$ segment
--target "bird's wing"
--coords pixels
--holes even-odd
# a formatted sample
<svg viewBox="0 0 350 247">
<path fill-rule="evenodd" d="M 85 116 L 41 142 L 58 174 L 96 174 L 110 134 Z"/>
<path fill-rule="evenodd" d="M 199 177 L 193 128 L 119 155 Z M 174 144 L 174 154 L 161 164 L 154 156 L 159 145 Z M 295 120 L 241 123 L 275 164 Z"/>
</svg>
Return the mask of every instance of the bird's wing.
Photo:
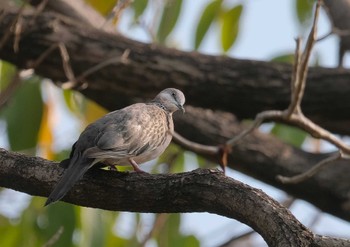
<svg viewBox="0 0 350 247">
<path fill-rule="evenodd" d="M 157 120 L 153 117 L 154 113 L 153 112 L 158 110 L 157 108 L 141 103 L 139 104 L 135 104 L 118 111 L 113 112 L 107 115 L 99 121 L 95 123 L 95 129 L 99 129 L 94 142 L 96 146 L 89 150 L 89 157 L 102 157 L 106 155 L 111 155 L 115 158 L 123 159 L 124 158 L 136 156 L 141 153 L 154 150 L 156 147 L 157 142 L 153 140 L 152 132 L 155 127 Z"/>
</svg>

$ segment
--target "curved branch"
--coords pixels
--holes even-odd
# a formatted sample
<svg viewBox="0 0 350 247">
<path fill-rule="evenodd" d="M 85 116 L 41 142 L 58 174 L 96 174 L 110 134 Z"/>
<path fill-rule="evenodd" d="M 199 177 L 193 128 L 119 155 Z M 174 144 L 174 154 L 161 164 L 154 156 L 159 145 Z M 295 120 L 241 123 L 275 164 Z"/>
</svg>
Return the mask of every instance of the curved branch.
<svg viewBox="0 0 350 247">
<path fill-rule="evenodd" d="M 111 110 L 139 99 L 135 97 L 152 97 L 155 91 L 168 86 L 175 86 L 185 90 L 188 100 L 193 104 L 235 111 L 242 117 L 254 116 L 262 108 L 283 108 L 288 105 L 290 76 L 291 67 L 287 65 L 252 61 L 237 60 L 226 57 L 207 56 L 196 53 L 187 53 L 132 41 L 119 36 L 111 35 L 89 27 L 82 27 L 72 22 L 60 20 L 53 14 L 44 13 L 31 20 L 33 16 L 30 12 L 22 17 L 25 32 L 21 34 L 18 53 L 14 53 L 12 48 L 13 36 L 6 44 L 5 48 L 0 51 L 0 58 L 10 61 L 20 67 L 31 67 L 31 63 L 37 66 L 36 73 L 57 80 L 65 81 L 59 50 L 53 48 L 58 41 L 64 43 L 71 58 L 70 63 L 76 77 L 106 61 L 117 61 L 101 68 L 84 80 L 88 86 L 82 93 Z M 346 220 L 350 220 L 350 199 L 348 193 L 350 187 L 347 174 L 350 174 L 350 166 L 345 162 L 340 162 L 331 169 L 326 169 L 307 182 L 296 185 L 284 185 L 275 179 L 278 174 L 289 176 L 302 173 L 328 155 L 311 154 L 295 149 L 274 138 L 256 132 L 237 145 L 229 158 L 229 166 L 241 171 L 284 190 L 299 198 L 305 199 L 326 212 L 333 214 Z M 325 125 L 325 121 L 331 122 L 333 128 L 349 131 L 349 124 L 343 125 L 347 115 L 342 113 L 349 109 L 350 99 L 347 94 L 349 72 L 318 68 L 313 68 L 310 72 L 305 98 L 306 104 L 302 107 Z M 177 117 L 176 128 L 179 133 L 190 140 L 209 145 L 222 144 L 242 131 L 235 117 L 229 113 L 186 107 L 187 114 Z M 4 10 L 0 24 L 0 37 L 16 16 L 16 11 Z M 130 52 L 126 60 L 120 59 L 128 48 Z M 42 52 L 50 50 L 50 56 L 42 56 Z M 330 112 L 340 120 L 336 121 L 329 116 Z M 43 63 L 35 64 L 39 58 L 43 58 Z M 210 156 L 211 160 L 217 161 L 217 157 Z M 215 95 L 215 98 L 206 96 Z"/>
<path fill-rule="evenodd" d="M 135 173 L 123 173 L 94 169 L 88 172 L 85 176 L 64 199 L 64 201 L 84 206 L 118 211 L 164 213 L 195 212 L 208 212 L 236 219 L 250 226 L 258 232 L 270 246 L 326 246 L 322 236 L 315 235 L 304 226 L 284 207 L 261 191 L 230 178 L 226 177 L 220 172 L 216 170 L 197 170 L 190 172 L 175 174 L 159 174 L 155 175 Z M 28 157 L 0 149 L 0 186 L 18 190 L 32 195 L 47 196 L 63 171 L 58 164 L 40 158 Z M 334 239 L 334 243 L 350 244 L 349 240 Z M 330 240 L 331 246 L 335 246 Z"/>
<path fill-rule="evenodd" d="M 233 113 L 240 118 L 251 118 L 263 110 L 280 109 L 286 108 L 289 103 L 291 73 L 292 67 L 287 64 L 234 59 L 224 56 L 211 56 L 193 52 L 186 52 L 162 47 L 151 44 L 145 44 L 99 30 L 90 26 L 83 25 L 72 20 L 63 19 L 56 15 L 44 12 L 35 18 L 31 12 L 23 15 L 23 31 L 18 53 L 12 50 L 14 36 L 6 42 L 4 48 L 0 50 L 0 58 L 13 63 L 22 68 L 31 67 L 31 63 L 54 44 L 64 43 L 71 58 L 70 63 L 74 73 L 78 77 L 86 71 L 105 61 L 121 57 L 127 48 L 131 51 L 126 62 L 116 62 L 102 68 L 79 83 L 88 85 L 82 93 L 109 109 L 115 109 L 130 103 L 130 97 L 149 98 L 165 87 L 177 87 L 186 93 L 189 104 L 206 108 L 225 110 Z M 348 115 L 342 113 L 350 110 L 350 100 L 345 92 L 350 90 L 348 80 L 350 72 L 346 70 L 340 70 L 321 68 L 310 68 L 308 80 L 302 107 L 306 115 L 318 124 L 326 128 L 341 134 L 350 134 Z M 35 69 L 37 74 L 50 78 L 55 81 L 67 81 L 57 50 Z M 0 24 L 0 36 L 4 36 L 16 17 L 17 11 L 5 9 Z M 205 97 L 205 95 L 215 95 L 215 97 Z"/>
<path fill-rule="evenodd" d="M 233 148 L 229 156 L 228 166 L 281 189 L 294 196 L 308 201 L 322 210 L 344 219 L 350 221 L 350 200 L 348 192 L 350 189 L 348 174 L 350 174 L 350 167 L 347 160 L 342 160 L 336 161 L 331 167 L 327 167 L 308 180 L 297 184 L 284 184 L 276 179 L 276 175 L 291 176 L 303 173 L 310 169 L 316 164 L 334 154 L 313 154 L 298 149 L 284 143 L 270 135 L 263 134 L 258 131 L 253 131 L 252 133 L 239 141 Z M 209 145 L 226 143 L 232 136 L 236 136 L 242 134 L 247 126 L 240 126 L 232 114 L 191 107 L 187 107 L 185 115 L 175 115 L 175 125 L 177 132 L 193 141 Z M 200 150 L 192 147 L 188 144 L 185 148 L 195 152 L 217 163 L 218 163 L 218 156 L 214 154 L 209 156 L 207 152 L 197 152 Z"/>
</svg>

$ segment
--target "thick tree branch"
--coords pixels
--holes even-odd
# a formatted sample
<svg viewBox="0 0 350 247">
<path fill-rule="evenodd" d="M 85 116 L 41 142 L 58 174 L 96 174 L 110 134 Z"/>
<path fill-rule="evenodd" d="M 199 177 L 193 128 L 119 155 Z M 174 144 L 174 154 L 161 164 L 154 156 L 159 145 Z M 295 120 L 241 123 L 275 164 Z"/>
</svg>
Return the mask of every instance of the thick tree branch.
<svg viewBox="0 0 350 247">
<path fill-rule="evenodd" d="M 277 175 L 291 176 L 300 174 L 310 169 L 317 163 L 334 154 L 314 154 L 303 151 L 286 144 L 271 136 L 254 131 L 243 139 L 233 147 L 232 152 L 229 157 L 228 166 L 235 170 L 239 170 L 256 178 L 279 188 L 299 198 L 307 200 L 324 211 L 350 221 L 350 196 L 349 198 L 350 185 L 348 175 L 350 172 L 350 167 L 347 160 L 341 160 L 337 161 L 331 166 L 325 168 L 310 179 L 298 184 L 284 184 L 276 179 Z M 232 114 L 190 107 L 186 107 L 186 115 L 175 115 L 175 127 L 179 133 L 193 141 L 209 145 L 218 144 L 223 144 L 232 137 L 241 134 L 247 126 L 240 126 Z M 205 152 L 199 153 L 217 163 L 219 157 L 216 155 L 209 155 Z M 189 145 L 185 147 L 197 153 L 199 151 L 195 148 L 192 150 Z"/>
<path fill-rule="evenodd" d="M 89 69 L 107 60 L 120 58 L 127 49 L 131 50 L 126 64 L 118 61 L 102 68 L 79 83 L 86 83 L 87 87 L 81 92 L 98 102 L 108 109 L 115 109 L 130 103 L 129 97 L 150 97 L 163 88 L 174 85 L 186 93 L 189 104 L 214 109 L 219 109 L 235 113 L 240 118 L 252 118 L 260 111 L 272 109 L 283 109 L 288 106 L 290 91 L 289 85 L 292 69 L 290 65 L 284 64 L 234 59 L 222 56 L 209 56 L 194 52 L 190 53 L 137 42 L 71 21 L 61 19 L 53 14 L 47 13 L 41 14 L 34 19 L 31 13 L 23 15 L 23 30 L 17 54 L 12 48 L 14 40 L 10 38 L 0 53 L 0 58 L 11 62 L 22 68 L 28 68 L 43 53 L 50 48 L 52 44 L 64 43 L 71 58 L 70 63 L 75 75 L 79 76 Z M 320 68 L 310 69 L 305 95 L 302 106 L 306 115 L 322 126 L 342 134 L 350 134 L 349 126 L 350 120 L 343 112 L 350 111 L 350 101 L 347 95 L 350 71 Z M 57 81 L 67 81 L 57 50 L 36 68 L 36 73 Z M 3 19 L 0 23 L 0 36 L 4 36 L 16 17 L 17 11 L 4 10 Z M 215 97 L 205 97 L 210 95 L 215 95 Z"/>
<path fill-rule="evenodd" d="M 52 14 L 41 15 L 31 21 L 32 14 L 25 14 L 23 24 L 34 23 L 21 29 L 26 31 L 21 34 L 18 53 L 14 53 L 12 48 L 13 36 L 0 51 L 0 57 L 9 61 L 20 67 L 29 67 L 41 57 L 43 51 L 50 51 L 50 55 L 45 57 L 42 63 L 37 64 L 36 72 L 54 80 L 66 81 L 59 49 L 52 48 L 60 42 L 64 43 L 71 58 L 70 62 L 75 75 L 82 75 L 88 70 L 108 61 L 116 61 L 103 67 L 83 80 L 89 87 L 81 92 L 111 110 L 129 103 L 137 97 L 152 98 L 155 92 L 168 86 L 176 86 L 184 90 L 191 104 L 235 111 L 242 117 L 254 116 L 258 111 L 268 108 L 283 108 L 288 105 L 290 76 L 291 67 L 287 65 L 252 61 L 245 61 L 222 57 L 207 56 L 196 53 L 189 53 L 143 44 L 87 27 L 82 27 L 72 22 L 59 20 Z M 350 166 L 344 162 L 334 165 L 332 169 L 326 169 L 305 183 L 294 185 L 284 185 L 274 179 L 280 174 L 288 176 L 302 173 L 327 156 L 310 154 L 293 148 L 273 138 L 256 132 L 236 146 L 229 158 L 229 165 L 252 176 L 285 190 L 295 196 L 309 201 L 324 211 L 338 216 L 344 219 L 350 220 L 350 206 L 348 175 L 350 171 Z M 317 68 L 310 70 L 309 82 L 306 90 L 304 110 L 325 124 L 328 120 L 331 125 L 344 132 L 349 131 L 348 124 L 345 129 L 342 120 L 347 121 L 345 112 L 349 109 L 347 92 L 349 72 Z M 177 116 L 176 127 L 177 131 L 191 140 L 210 145 L 221 144 L 243 131 L 232 114 L 216 112 L 188 107 L 185 116 Z M 16 11 L 4 10 L 0 27 L 0 37 L 6 31 L 16 15 Z M 126 60 L 120 59 L 128 48 L 130 52 Z M 340 121 L 331 121 L 330 113 Z M 217 161 L 218 157 L 211 156 L 210 159 Z"/>
<path fill-rule="evenodd" d="M 287 209 L 261 191 L 227 177 L 217 170 L 196 170 L 191 172 L 176 174 L 159 174 L 155 175 L 134 173 L 123 173 L 92 169 L 72 190 L 63 200 L 79 205 L 110 210 L 137 212 L 168 213 L 191 212 L 208 212 L 236 219 L 250 226 L 258 232 L 270 246 L 296 246 L 300 247 L 317 246 L 346 246 L 350 244 L 349 240 L 327 238 L 315 235 L 298 221 Z M 0 186 L 18 190 L 32 195 L 47 196 L 63 171 L 59 164 L 35 157 L 28 157 L 0 149 Z"/>
</svg>

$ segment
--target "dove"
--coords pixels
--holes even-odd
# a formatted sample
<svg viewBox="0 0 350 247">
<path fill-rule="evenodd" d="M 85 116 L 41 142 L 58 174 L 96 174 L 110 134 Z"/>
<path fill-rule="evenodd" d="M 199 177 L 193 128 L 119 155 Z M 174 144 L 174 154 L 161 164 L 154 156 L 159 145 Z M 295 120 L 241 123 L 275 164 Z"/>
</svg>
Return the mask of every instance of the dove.
<svg viewBox="0 0 350 247">
<path fill-rule="evenodd" d="M 138 165 L 156 158 L 161 155 L 170 143 L 173 135 L 174 129 L 172 114 L 179 110 L 184 111 L 185 96 L 180 90 L 173 88 L 167 88 L 162 91 L 151 101 L 147 103 L 137 103 L 109 113 L 96 121 L 87 126 L 73 146 L 70 157 L 60 163 L 65 169 L 62 176 L 47 199 L 45 206 L 62 199 L 67 193 L 83 176 L 90 168 L 97 164 L 106 166 L 125 165 L 131 165 L 135 172 L 143 172 Z"/>
</svg>

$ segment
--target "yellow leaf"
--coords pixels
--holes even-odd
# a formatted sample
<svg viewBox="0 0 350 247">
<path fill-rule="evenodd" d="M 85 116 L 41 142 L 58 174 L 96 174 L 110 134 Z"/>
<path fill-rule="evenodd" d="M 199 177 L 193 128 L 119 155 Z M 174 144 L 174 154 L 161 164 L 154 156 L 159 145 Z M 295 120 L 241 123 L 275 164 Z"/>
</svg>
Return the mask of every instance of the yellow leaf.
<svg viewBox="0 0 350 247">
<path fill-rule="evenodd" d="M 94 8 L 103 15 L 106 16 L 112 11 L 114 6 L 116 5 L 117 1 L 118 0 L 85 0 L 85 2 L 86 2 Z"/>
<path fill-rule="evenodd" d="M 90 100 L 87 100 L 86 104 L 85 113 L 85 119 L 87 123 L 90 123 L 95 121 L 103 116 L 108 113 L 108 111 L 99 105 L 94 102 Z"/>
<path fill-rule="evenodd" d="M 52 149 L 53 137 L 52 130 L 50 124 L 50 112 L 52 112 L 48 109 L 52 109 L 52 104 L 50 100 L 49 102 L 44 104 L 43 113 L 40 127 L 39 134 L 38 142 L 41 152 L 41 156 L 45 158 L 50 160 L 54 159 L 54 153 Z"/>
</svg>

